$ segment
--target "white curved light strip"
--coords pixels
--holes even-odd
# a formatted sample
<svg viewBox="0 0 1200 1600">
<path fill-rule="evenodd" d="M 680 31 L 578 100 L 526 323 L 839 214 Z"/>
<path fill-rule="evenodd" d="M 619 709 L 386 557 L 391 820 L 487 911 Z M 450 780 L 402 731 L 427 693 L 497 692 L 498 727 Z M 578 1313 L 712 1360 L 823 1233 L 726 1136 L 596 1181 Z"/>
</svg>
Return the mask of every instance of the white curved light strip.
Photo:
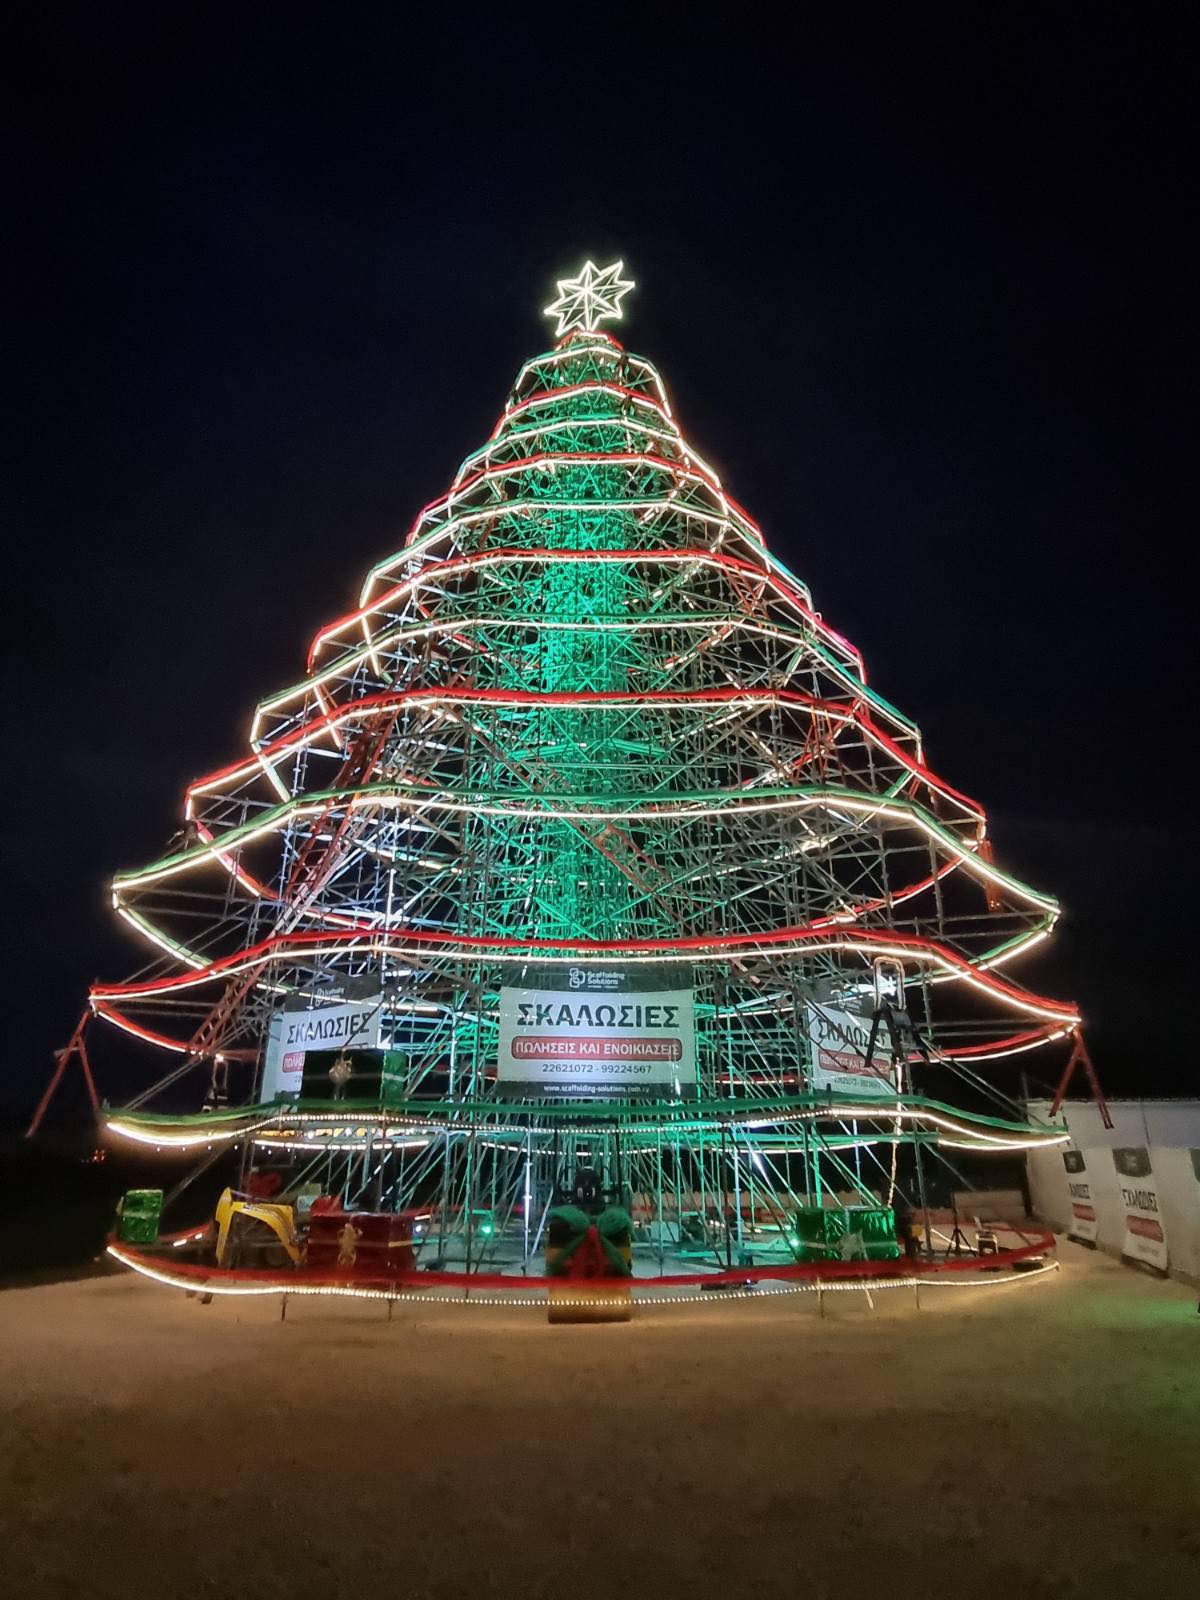
<svg viewBox="0 0 1200 1600">
<path fill-rule="evenodd" d="M 414 526 L 414 534 L 424 521 L 442 522 L 454 519 L 454 505 L 485 485 L 532 471 L 541 471 L 550 474 L 560 468 L 577 471 L 590 466 L 640 468 L 654 475 L 666 474 L 674 483 L 673 495 L 678 493 L 681 482 L 688 482 L 711 495 L 719 507 L 720 515 L 712 520 L 733 524 L 737 519 L 737 511 L 717 481 L 680 463 L 634 451 L 585 453 L 551 452 L 542 457 L 528 457 L 491 466 L 462 481 L 425 507 Z M 579 501 L 539 498 L 531 503 L 543 510 L 579 509 L 594 512 L 603 504 L 594 499 Z M 621 512 L 634 512 L 662 499 L 632 496 L 618 501 Z M 496 502 L 489 507 L 492 518 L 522 502 Z M 761 551 L 760 534 L 755 546 Z"/>
<path fill-rule="evenodd" d="M 416 815 L 428 811 L 501 817 L 525 821 L 649 822 L 698 820 L 794 810 L 825 809 L 850 812 L 870 820 L 880 818 L 912 826 L 952 853 L 973 875 L 995 884 L 1042 910 L 1058 914 L 1058 901 L 1008 876 L 926 816 L 920 806 L 900 807 L 879 796 L 859 797 L 837 791 L 780 797 L 759 797 L 755 791 L 738 790 L 722 803 L 690 801 L 665 805 L 651 794 L 643 805 L 593 808 L 491 803 L 429 794 L 384 794 L 331 791 L 340 801 L 335 810 L 406 810 Z M 255 827 L 239 833 L 235 846 L 215 841 L 138 872 L 119 875 L 112 882 L 113 895 L 190 870 L 291 823 L 329 810 L 329 796 L 325 795 L 280 807 Z"/>
<path fill-rule="evenodd" d="M 114 892 L 112 899 L 114 908 L 153 942 L 197 968 L 207 965 L 207 961 L 178 941 L 173 941 L 146 918 L 122 907 Z M 366 922 L 377 928 L 386 926 L 385 915 L 379 912 L 350 914 L 328 911 L 314 905 L 302 909 L 301 914 L 306 923 L 323 923 L 328 929 L 352 928 L 358 923 Z M 1003 956 L 993 961 L 982 961 L 973 963 L 981 971 L 1022 953 L 1031 944 L 1048 935 L 1048 929 L 1032 929 L 1008 946 Z M 849 927 L 858 921 L 864 910 L 876 909 L 873 900 L 866 908 L 849 908 L 842 914 L 831 913 L 822 920 L 830 925 Z M 924 880 L 903 891 L 893 892 L 886 901 L 892 908 L 906 903 L 929 888 L 929 882 Z M 455 875 L 460 870 L 452 861 L 416 857 L 414 862 L 438 873 Z M 962 860 L 952 860 L 944 865 L 936 877 L 941 878 L 963 866 Z M 386 853 L 367 844 L 359 845 L 386 863 L 391 859 Z M 723 868 L 711 877 L 742 870 L 748 863 L 742 862 Z M 933 985 L 954 980 L 950 975 L 940 975 L 927 980 Z M 697 874 L 691 873 L 684 877 L 671 879 L 665 887 L 674 887 Z M 1057 921 L 1057 911 L 1050 927 Z"/>
<path fill-rule="evenodd" d="M 512 1295 L 496 1291 L 472 1296 L 465 1289 L 456 1294 L 374 1289 L 350 1284 L 312 1285 L 222 1284 L 218 1281 L 186 1278 L 155 1269 L 143 1258 L 129 1254 L 110 1241 L 106 1253 L 138 1274 L 171 1288 L 201 1293 L 240 1296 L 270 1295 L 349 1298 L 423 1305 L 440 1304 L 502 1308 L 534 1308 L 545 1311 L 548 1305 L 594 1308 L 605 1303 L 594 1296 L 573 1301 L 556 1292 L 552 1303 L 548 1295 L 523 1292 L 516 1278 Z M 696 1304 L 718 1306 L 732 1300 L 752 1300 L 799 1293 L 858 1292 L 937 1287 L 948 1288 L 992 1288 L 1015 1282 L 1030 1282 L 1060 1269 L 1058 1260 L 1022 1272 L 983 1277 L 873 1278 L 860 1281 L 815 1280 L 757 1288 L 751 1291 L 728 1289 L 719 1294 L 657 1292 L 637 1293 L 635 1298 L 613 1295 L 614 1302 L 625 1305 L 673 1305 Z M 620 1280 L 636 1290 L 638 1280 Z M 654 1279 L 639 1280 L 651 1285 Z"/>
<path fill-rule="evenodd" d="M 259 744 L 251 756 L 198 780 L 188 787 L 184 816 L 193 820 L 193 797 L 221 792 L 225 786 L 258 774 L 273 758 L 282 763 L 348 722 L 386 710 L 494 707 L 554 710 L 560 703 L 550 699 L 536 700 L 537 691 L 491 692 L 483 699 L 446 689 L 384 692 L 389 705 L 372 705 L 368 699 L 353 700 L 281 737 L 274 753 L 270 745 Z M 600 713 L 634 710 L 699 711 L 709 705 L 732 718 L 744 711 L 780 711 L 823 716 L 853 729 L 916 779 L 941 795 L 948 803 L 961 807 L 973 827 L 983 821 L 982 812 L 896 746 L 890 750 L 884 736 L 858 718 L 858 705 L 840 707 L 833 703 L 807 704 L 803 698 L 791 699 L 787 690 L 750 690 L 736 697 L 714 693 L 711 697 L 681 690 L 678 698 L 647 699 L 635 693 L 610 699 L 570 703 L 573 709 Z M 285 805 L 296 798 L 287 790 L 280 792 Z"/>
<path fill-rule="evenodd" d="M 527 426 L 491 434 L 484 443 L 464 458 L 451 485 L 455 488 L 480 472 L 480 462 L 491 462 L 499 450 L 566 431 L 605 428 L 638 435 L 682 453 L 707 480 L 719 485 L 719 480 L 700 456 L 689 448 L 678 430 L 669 426 L 656 427 L 648 421 L 616 412 L 598 415 L 560 416 L 548 421 L 533 421 Z M 517 465 L 531 453 L 517 449 L 509 465 Z M 570 449 L 551 453 L 565 461 L 573 459 Z M 605 386 L 587 386 L 582 392 L 603 392 Z M 587 450 L 588 464 L 595 453 Z M 655 416 L 659 415 L 657 408 L 651 407 Z M 635 451 L 632 443 L 626 451 Z"/>
<path fill-rule="evenodd" d="M 736 632 L 755 635 L 790 647 L 798 653 L 813 647 L 810 634 L 756 621 L 741 611 L 733 614 L 692 617 L 671 616 L 616 622 L 569 622 L 533 617 L 518 619 L 511 616 L 473 617 L 412 625 L 403 623 L 372 637 L 372 645 L 355 645 L 324 669 L 261 701 L 256 708 L 247 741 L 257 750 L 260 742 L 259 725 L 263 717 L 351 672 L 369 658 L 373 647 L 376 651 L 445 634 L 458 635 L 477 629 L 527 629 L 538 632 L 628 633 L 670 631 L 720 633 Z M 821 655 L 820 668 L 838 677 L 852 694 L 868 698 L 873 708 L 898 728 L 900 735 L 920 740 L 920 728 L 841 664 Z M 684 655 L 668 665 L 681 665 L 690 657 Z"/>
<path fill-rule="evenodd" d="M 660 401 L 667 414 L 671 414 L 669 402 L 660 376 L 652 364 L 644 357 L 628 352 L 615 340 L 587 342 L 583 340 L 573 343 L 568 338 L 561 346 L 525 362 L 519 371 L 511 392 L 516 395 L 527 374 L 574 359 L 581 355 L 605 355 L 616 364 L 638 369 L 652 381 L 658 393 Z"/>
<path fill-rule="evenodd" d="M 682 441 L 681 431 L 664 402 L 646 394 L 616 383 L 600 380 L 567 385 L 552 389 L 536 391 L 525 399 L 509 403 L 493 428 L 488 444 L 513 435 L 505 432 L 508 424 L 528 411 L 593 394 L 605 394 L 617 400 L 619 404 L 630 404 L 643 407 L 662 419 L 666 427 L 666 436 Z M 570 419 L 603 422 L 625 420 L 619 412 L 595 419 Z"/>
<path fill-rule="evenodd" d="M 414 598 L 426 585 L 438 589 L 448 575 L 471 574 L 498 565 L 548 565 L 602 561 L 632 565 L 652 563 L 696 566 L 702 559 L 690 551 L 686 556 L 673 547 L 634 548 L 619 555 L 599 550 L 554 549 L 537 554 L 527 547 L 510 547 L 508 552 L 480 550 L 447 557 L 421 568 L 369 602 L 369 588 L 364 586 L 358 607 L 317 632 L 310 647 L 307 663 L 309 670 L 324 647 L 358 622 L 373 670 L 380 672 L 375 639 L 368 620 L 386 608 L 393 609 Z M 776 601 L 799 615 L 813 632 L 824 637 L 862 678 L 865 670 L 858 651 L 824 624 L 801 592 L 799 613 L 791 596 L 784 596 L 772 582 L 766 567 L 753 573 L 736 572 L 745 582 L 759 582 L 772 588 Z M 730 568 L 715 555 L 706 562 L 731 578 Z M 356 647 L 343 645 L 343 654 Z M 494 520 L 494 513 L 487 513 L 487 520 Z M 521 626 L 525 619 L 512 619 Z"/>
<path fill-rule="evenodd" d="M 1004 1059 L 1010 1056 L 1027 1052 L 1044 1047 L 1046 1044 L 1070 1037 L 1074 1029 L 1074 1025 L 1069 1025 L 1044 1035 L 1025 1044 L 1012 1046 L 1000 1051 L 990 1052 L 982 1051 L 969 1056 L 951 1057 L 951 1061 L 960 1061 L 968 1065 L 977 1061 Z"/>
<path fill-rule="evenodd" d="M 231 1130 L 202 1132 L 183 1130 L 176 1132 L 165 1130 L 154 1131 L 124 1122 L 115 1117 L 106 1123 L 106 1131 L 137 1144 L 160 1148 L 189 1149 L 201 1145 L 225 1144 L 252 1135 L 255 1128 L 268 1127 L 275 1118 L 266 1118 L 248 1127 L 241 1127 Z"/>
<path fill-rule="evenodd" d="M 561 418 L 491 436 L 485 444 L 465 458 L 454 480 L 453 489 L 469 480 L 481 461 L 490 461 L 502 448 L 567 430 L 609 427 L 640 435 L 679 450 L 687 462 L 691 463 L 702 478 L 720 495 L 725 495 L 719 477 L 705 460 L 689 446 L 677 429 L 660 429 L 636 419 L 619 415 Z M 569 451 L 557 451 L 553 454 L 567 463 L 574 459 Z M 518 453 L 509 465 L 518 465 L 523 458 Z M 587 465 L 598 464 L 588 460 Z"/>
<path fill-rule="evenodd" d="M 372 586 L 401 565 L 411 567 L 448 559 L 433 552 L 453 534 L 472 528 L 476 523 L 493 521 L 501 510 L 504 515 L 539 516 L 549 503 L 555 510 L 596 511 L 600 502 L 593 500 L 574 502 L 519 498 L 464 512 L 435 525 L 418 539 L 389 555 L 369 569 L 360 592 L 360 605 L 365 605 Z M 666 493 L 636 501 L 621 501 L 622 512 L 641 512 L 638 520 L 645 526 L 652 513 L 670 513 L 718 530 L 716 543 L 732 532 L 746 544 L 750 557 L 777 568 L 811 601 L 807 585 L 795 576 L 756 539 L 743 532 L 733 517 L 700 507 L 679 502 L 677 486 Z"/>
<path fill-rule="evenodd" d="M 111 897 L 111 903 L 115 912 L 142 937 L 158 947 L 168 955 L 197 970 L 207 965 L 207 961 L 181 943 L 170 938 L 142 915 L 121 903 L 114 888 Z"/>
<path fill-rule="evenodd" d="M 530 943 L 519 949 L 416 939 L 410 944 L 402 943 L 400 934 L 382 938 L 374 932 L 324 945 L 319 942 L 303 946 L 305 957 L 336 955 L 350 948 L 357 954 L 386 955 L 424 961 L 439 960 L 558 965 L 576 964 L 584 958 L 592 965 L 669 964 L 676 961 L 697 964 L 747 960 L 796 952 L 812 954 L 845 949 L 938 966 L 988 997 L 1047 1020 L 1078 1023 L 1078 1012 L 1062 1004 L 1047 1005 L 1034 996 L 1006 991 L 1000 995 L 969 968 L 962 972 L 938 950 L 880 943 L 868 936 L 856 938 L 844 932 L 788 944 L 781 941 L 753 940 L 720 949 L 658 949 L 621 954 L 586 950 L 586 957 L 579 955 L 579 945 L 563 953 Z M 219 981 L 285 957 L 243 955 L 214 972 L 181 976 L 170 983 L 169 992 L 176 993 L 210 982 Z M 146 998 L 165 991 L 159 981 L 141 985 L 135 983 L 100 987 L 93 991 L 98 1000 Z"/>
<path fill-rule="evenodd" d="M 109 1009 L 102 1000 L 98 1002 L 94 997 L 89 997 L 89 1004 L 94 1015 L 100 1016 L 102 1020 L 144 1043 L 153 1043 L 158 1047 L 177 1054 L 187 1054 L 187 1043 L 170 1039 L 160 1034 L 151 1040 L 145 1032 L 132 1024 L 117 1011 Z"/>
</svg>

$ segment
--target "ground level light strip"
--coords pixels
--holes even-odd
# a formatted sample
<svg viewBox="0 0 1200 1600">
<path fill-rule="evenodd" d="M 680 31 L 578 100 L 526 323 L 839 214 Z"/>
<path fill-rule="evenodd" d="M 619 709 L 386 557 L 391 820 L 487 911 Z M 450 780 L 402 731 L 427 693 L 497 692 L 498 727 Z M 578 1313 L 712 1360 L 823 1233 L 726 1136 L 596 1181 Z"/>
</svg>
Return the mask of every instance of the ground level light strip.
<svg viewBox="0 0 1200 1600">
<path fill-rule="evenodd" d="M 107 1255 L 139 1274 L 165 1286 L 203 1295 L 355 1298 L 399 1303 L 543 1307 L 549 1305 L 602 1307 L 607 1304 L 679 1305 L 750 1299 L 799 1293 L 864 1292 L 870 1297 L 877 1290 L 932 1287 L 990 1287 L 1039 1277 L 1059 1269 L 1059 1262 L 1034 1262 L 1030 1258 L 1054 1247 L 1052 1234 L 991 1258 L 1000 1267 L 1028 1261 L 1024 1270 L 967 1276 L 974 1260 L 960 1259 L 931 1268 L 888 1277 L 865 1272 L 821 1274 L 822 1268 L 751 1268 L 662 1280 L 646 1280 L 645 1292 L 634 1279 L 613 1280 L 612 1287 L 621 1291 L 606 1298 L 599 1279 L 595 1291 L 568 1299 L 570 1279 L 536 1279 L 543 1292 L 527 1293 L 515 1279 L 511 1290 L 497 1285 L 494 1276 L 429 1274 L 429 1293 L 423 1288 L 298 1280 L 271 1273 L 269 1281 L 250 1281 L 259 1274 L 232 1272 L 215 1277 L 207 1269 L 153 1258 L 110 1240 Z M 705 1283 L 722 1288 L 716 1295 L 699 1287 Z M 772 1286 L 758 1287 L 762 1279 Z"/>
</svg>

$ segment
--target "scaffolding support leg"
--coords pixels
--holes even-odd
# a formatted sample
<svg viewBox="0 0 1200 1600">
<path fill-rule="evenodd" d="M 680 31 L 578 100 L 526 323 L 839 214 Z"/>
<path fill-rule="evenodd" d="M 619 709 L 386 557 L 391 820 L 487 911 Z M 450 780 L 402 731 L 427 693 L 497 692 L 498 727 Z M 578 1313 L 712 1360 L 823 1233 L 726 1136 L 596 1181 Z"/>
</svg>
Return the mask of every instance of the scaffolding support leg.
<svg viewBox="0 0 1200 1600">
<path fill-rule="evenodd" d="M 38 1131 L 53 1097 L 72 1057 L 78 1055 L 93 1112 L 99 1111 L 99 1101 L 87 1053 L 84 1035 L 92 1014 L 89 1008 L 84 1010 L 72 1033 L 67 1045 L 55 1054 L 56 1065 L 50 1081 L 37 1106 L 24 1135 L 26 1139 L 33 1138 Z"/>
<path fill-rule="evenodd" d="M 1103 1126 L 1110 1131 L 1114 1126 L 1105 1097 L 1081 1031 L 1077 1028 L 1073 1034 L 1073 1046 L 1052 1102 L 1049 1115 L 1052 1119 L 1060 1110 L 1077 1067 L 1082 1066 L 1091 1091 L 1099 1109 Z"/>
</svg>

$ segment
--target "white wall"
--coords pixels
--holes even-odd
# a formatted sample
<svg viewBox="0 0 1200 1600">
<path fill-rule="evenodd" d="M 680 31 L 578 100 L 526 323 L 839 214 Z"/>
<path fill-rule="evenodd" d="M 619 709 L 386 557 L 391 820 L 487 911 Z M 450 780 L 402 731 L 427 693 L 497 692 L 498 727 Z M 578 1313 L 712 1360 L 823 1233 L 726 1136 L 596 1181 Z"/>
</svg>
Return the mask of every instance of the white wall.
<svg viewBox="0 0 1200 1600">
<path fill-rule="evenodd" d="M 1125 1237 L 1125 1217 L 1120 1185 L 1111 1155 L 1113 1148 L 1149 1148 L 1170 1273 L 1194 1281 L 1200 1281 L 1200 1181 L 1192 1152 L 1200 1151 L 1200 1101 L 1167 1100 L 1109 1101 L 1114 1129 L 1105 1129 L 1094 1100 L 1066 1102 L 1054 1123 L 1070 1132 L 1072 1146 L 1083 1153 L 1093 1204 L 1098 1215 L 1098 1246 L 1119 1256 Z M 1061 1147 L 1028 1153 L 1027 1166 L 1034 1213 L 1057 1230 L 1066 1231 L 1071 1224 L 1071 1201 Z M 1050 1101 L 1030 1102 L 1031 1118 L 1049 1122 Z"/>
</svg>

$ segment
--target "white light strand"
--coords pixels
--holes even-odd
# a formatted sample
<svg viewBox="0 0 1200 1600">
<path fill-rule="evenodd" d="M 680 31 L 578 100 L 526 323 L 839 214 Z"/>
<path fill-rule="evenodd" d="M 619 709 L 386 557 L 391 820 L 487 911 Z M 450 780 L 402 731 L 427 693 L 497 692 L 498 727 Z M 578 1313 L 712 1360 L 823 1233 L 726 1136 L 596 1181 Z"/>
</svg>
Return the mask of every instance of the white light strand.
<svg viewBox="0 0 1200 1600">
<path fill-rule="evenodd" d="M 110 1243 L 106 1253 L 137 1273 L 166 1286 L 199 1294 L 250 1297 L 262 1296 L 352 1298 L 398 1303 L 549 1309 L 629 1309 L 638 1305 L 720 1304 L 732 1300 L 752 1300 L 803 1293 L 864 1292 L 934 1287 L 949 1288 L 991 1288 L 1019 1281 L 1034 1281 L 1061 1268 L 1058 1260 L 1021 1272 L 975 1278 L 942 1277 L 816 1281 L 767 1287 L 679 1293 L 648 1292 L 634 1297 L 635 1283 L 621 1296 L 569 1299 L 559 1293 L 533 1294 L 521 1293 L 472 1295 L 468 1289 L 455 1294 L 384 1290 L 355 1285 L 220 1284 L 211 1279 L 194 1280 L 155 1269 L 142 1258 L 134 1257 Z"/>
</svg>

